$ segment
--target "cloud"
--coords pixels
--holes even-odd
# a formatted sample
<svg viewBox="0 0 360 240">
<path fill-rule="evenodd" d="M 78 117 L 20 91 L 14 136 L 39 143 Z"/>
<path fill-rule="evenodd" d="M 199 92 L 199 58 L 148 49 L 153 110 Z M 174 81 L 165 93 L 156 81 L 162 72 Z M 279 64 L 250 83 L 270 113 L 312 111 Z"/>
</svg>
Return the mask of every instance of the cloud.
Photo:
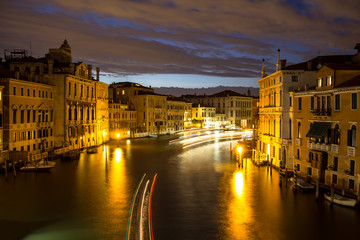
<svg viewBox="0 0 360 240">
<path fill-rule="evenodd" d="M 257 0 L 250 1 L 240 0 L 225 0 L 220 2 L 215 0 L 202 1 L 184 0 L 163 1 L 97 0 L 80 0 L 76 1 L 62 0 L 47 1 L 43 0 L 23 1 L 13 1 L 5 0 L 0 3 L 2 11 L 0 22 L 1 48 L 27 48 L 31 40 L 33 56 L 43 56 L 49 48 L 59 47 L 63 39 L 67 38 L 72 48 L 73 58 L 101 67 L 102 71 L 121 76 L 146 73 L 153 74 L 161 73 L 198 74 L 231 77 L 260 77 L 261 58 L 266 58 L 267 69 L 274 69 L 277 48 L 281 48 L 281 55 L 294 63 L 320 54 L 335 54 L 347 49 L 347 53 L 351 53 L 360 33 L 358 26 L 359 16 L 356 10 L 360 8 L 357 0 L 344 5 L 343 1 L 307 0 L 299 2 L 280 0 L 271 1 Z"/>
</svg>

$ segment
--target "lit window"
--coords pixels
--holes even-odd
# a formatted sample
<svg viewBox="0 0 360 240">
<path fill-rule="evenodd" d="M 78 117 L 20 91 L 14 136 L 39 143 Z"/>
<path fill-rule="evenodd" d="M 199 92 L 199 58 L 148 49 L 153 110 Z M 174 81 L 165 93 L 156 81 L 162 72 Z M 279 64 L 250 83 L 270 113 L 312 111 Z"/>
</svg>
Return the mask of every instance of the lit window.
<svg viewBox="0 0 360 240">
<path fill-rule="evenodd" d="M 319 78 L 318 81 L 318 87 L 322 87 L 322 78 Z"/>
<path fill-rule="evenodd" d="M 332 78 L 333 77 L 329 76 L 326 78 L 326 82 L 327 86 L 332 86 Z"/>
</svg>

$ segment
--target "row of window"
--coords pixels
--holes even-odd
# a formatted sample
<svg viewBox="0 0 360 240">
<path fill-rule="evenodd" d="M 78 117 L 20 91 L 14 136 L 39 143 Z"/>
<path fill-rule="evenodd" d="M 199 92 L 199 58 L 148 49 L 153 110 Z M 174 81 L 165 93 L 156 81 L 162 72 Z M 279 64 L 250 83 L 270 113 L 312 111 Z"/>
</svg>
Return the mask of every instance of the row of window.
<svg viewBox="0 0 360 240">
<path fill-rule="evenodd" d="M 131 119 L 136 119 L 136 113 L 120 113 L 122 114 L 118 113 L 109 113 L 109 119 L 112 119 L 113 116 L 113 119 L 120 119 L 118 118 L 124 119 L 128 119 L 128 115 L 130 118 Z"/>
<path fill-rule="evenodd" d="M 331 109 L 331 101 L 330 96 L 312 96 L 310 100 L 310 109 L 313 110 L 315 109 L 315 98 L 316 100 L 316 105 L 317 109 Z M 351 93 L 351 110 L 357 110 L 358 106 L 358 93 Z M 335 94 L 334 101 L 335 108 L 333 109 L 337 111 L 341 109 L 341 94 Z M 302 109 L 302 97 L 298 97 L 298 110 L 301 111 Z M 290 96 L 290 106 L 292 106 L 292 99 Z"/>
<path fill-rule="evenodd" d="M 73 120 L 77 120 L 78 116 L 78 112 L 77 107 L 76 106 L 74 110 L 74 114 L 73 115 L 73 110 L 70 108 L 69 107 L 68 114 L 68 119 L 69 121 Z M 83 108 L 80 108 L 80 120 L 84 120 L 84 112 Z M 90 120 L 90 110 L 89 108 L 85 111 L 87 112 L 86 116 L 86 120 Z M 95 120 L 95 111 L 93 108 L 91 111 L 91 119 L 94 120 Z"/>
<path fill-rule="evenodd" d="M 13 132 L 13 137 L 12 141 L 14 142 L 31 140 L 44 138 L 51 137 L 53 136 L 53 132 L 52 128 L 48 128 L 44 129 L 40 129 L 31 131 L 27 131 Z"/>
<path fill-rule="evenodd" d="M 35 123 L 36 121 L 36 115 L 38 119 L 37 123 L 38 122 L 53 122 L 53 110 L 23 110 L 13 109 L 13 119 L 12 123 L 14 124 L 21 123 Z M 20 114 L 17 113 L 20 112 Z M 17 118 L 20 117 L 20 119 Z"/>
<path fill-rule="evenodd" d="M 30 97 L 30 96 L 34 97 L 43 98 L 48 98 L 52 99 L 53 97 L 53 93 L 52 91 L 48 92 L 47 90 L 38 90 L 38 95 L 36 95 L 36 91 L 34 88 L 31 95 L 31 91 L 28 87 L 26 90 L 26 93 L 24 88 L 20 88 L 20 96 L 26 96 Z M 13 87 L 13 95 L 17 95 L 17 87 Z"/>
<path fill-rule="evenodd" d="M 86 95 L 84 92 L 84 85 L 80 85 L 80 97 L 85 97 L 89 98 L 90 95 L 92 99 L 93 97 L 94 99 L 94 89 L 95 88 L 91 87 L 91 94 L 90 91 L 90 87 L 88 86 L 86 86 Z M 75 97 L 78 95 L 78 85 L 77 83 L 71 84 L 73 83 L 69 82 L 68 87 L 68 95 L 71 96 L 73 91 L 74 98 Z M 74 89 L 72 89 L 72 85 L 74 85 Z"/>
<path fill-rule="evenodd" d="M 27 145 L 25 149 L 25 146 L 22 146 L 19 148 L 14 147 L 13 150 L 14 151 L 19 151 L 17 150 L 23 151 L 34 151 L 38 149 L 38 150 L 42 150 L 43 146 L 42 142 L 37 144 L 33 144 L 32 146 L 32 150 L 31 149 L 31 145 Z M 53 147 L 53 141 L 48 141 L 50 142 L 45 142 L 44 147 L 46 149 L 50 147 Z"/>
</svg>

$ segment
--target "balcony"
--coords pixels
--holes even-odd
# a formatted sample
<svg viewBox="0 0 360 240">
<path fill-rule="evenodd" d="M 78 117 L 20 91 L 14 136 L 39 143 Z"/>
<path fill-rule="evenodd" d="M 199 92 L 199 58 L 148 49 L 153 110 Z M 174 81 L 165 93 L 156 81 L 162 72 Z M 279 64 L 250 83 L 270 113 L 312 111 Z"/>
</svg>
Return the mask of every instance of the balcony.
<svg viewBox="0 0 360 240">
<path fill-rule="evenodd" d="M 329 151 L 330 149 L 330 145 L 326 144 L 321 144 L 321 150 L 324 151 Z"/>
<path fill-rule="evenodd" d="M 331 108 L 326 108 L 322 109 L 316 109 L 310 111 L 312 112 L 314 116 L 331 116 Z"/>
<path fill-rule="evenodd" d="M 297 146 L 301 146 L 302 140 L 302 139 L 297 138 L 296 140 L 296 144 Z"/>
<path fill-rule="evenodd" d="M 335 144 L 331 144 L 331 152 L 334 153 L 338 153 L 338 148 L 339 146 Z"/>
<path fill-rule="evenodd" d="M 352 147 L 348 146 L 348 156 L 352 156 L 355 157 L 355 147 Z"/>
</svg>

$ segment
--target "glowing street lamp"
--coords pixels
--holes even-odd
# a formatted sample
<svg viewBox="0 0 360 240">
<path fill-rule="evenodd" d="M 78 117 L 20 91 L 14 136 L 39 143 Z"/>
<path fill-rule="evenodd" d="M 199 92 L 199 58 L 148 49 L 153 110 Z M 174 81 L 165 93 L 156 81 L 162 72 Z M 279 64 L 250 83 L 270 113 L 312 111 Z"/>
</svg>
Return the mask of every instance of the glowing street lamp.
<svg viewBox="0 0 360 240">
<path fill-rule="evenodd" d="M 116 135 L 118 139 L 118 146 L 119 148 L 120 135 L 120 133 L 116 133 L 118 134 Z"/>
</svg>

